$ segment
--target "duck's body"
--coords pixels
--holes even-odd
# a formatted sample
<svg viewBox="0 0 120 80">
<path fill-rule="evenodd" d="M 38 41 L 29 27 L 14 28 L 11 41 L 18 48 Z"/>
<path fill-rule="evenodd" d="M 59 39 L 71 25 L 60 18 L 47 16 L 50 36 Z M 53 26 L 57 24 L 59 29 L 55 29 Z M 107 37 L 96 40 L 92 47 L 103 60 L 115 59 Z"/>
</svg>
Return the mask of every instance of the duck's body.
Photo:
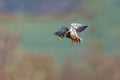
<svg viewBox="0 0 120 80">
<path fill-rule="evenodd" d="M 72 40 L 72 46 L 74 46 L 74 42 L 80 43 L 82 40 L 83 39 L 79 38 L 79 36 L 73 34 L 73 33 L 69 31 L 66 33 L 66 37 Z"/>
<path fill-rule="evenodd" d="M 74 42 L 80 43 L 82 40 L 83 39 L 78 36 L 78 32 L 82 32 L 84 29 L 88 27 L 88 26 L 76 23 L 72 23 L 70 29 L 66 28 L 68 27 L 63 26 L 59 31 L 55 32 L 55 35 L 59 36 L 60 39 L 61 37 L 61 39 L 65 37 L 66 37 L 72 40 L 72 44 L 74 47 Z"/>
</svg>

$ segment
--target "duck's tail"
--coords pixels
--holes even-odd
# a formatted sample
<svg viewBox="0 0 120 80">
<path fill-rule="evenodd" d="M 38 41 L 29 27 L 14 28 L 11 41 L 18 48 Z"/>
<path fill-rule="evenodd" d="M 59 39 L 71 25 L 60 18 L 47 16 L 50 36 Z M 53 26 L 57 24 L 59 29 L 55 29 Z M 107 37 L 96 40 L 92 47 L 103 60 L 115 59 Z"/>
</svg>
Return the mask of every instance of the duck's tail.
<svg viewBox="0 0 120 80">
<path fill-rule="evenodd" d="M 72 39 L 72 46 L 74 46 L 74 42 L 76 42 L 80 44 L 83 40 L 82 38 L 75 38 L 77 39 Z"/>
<path fill-rule="evenodd" d="M 82 38 L 76 37 L 76 39 L 74 41 L 80 44 L 83 40 Z"/>
</svg>

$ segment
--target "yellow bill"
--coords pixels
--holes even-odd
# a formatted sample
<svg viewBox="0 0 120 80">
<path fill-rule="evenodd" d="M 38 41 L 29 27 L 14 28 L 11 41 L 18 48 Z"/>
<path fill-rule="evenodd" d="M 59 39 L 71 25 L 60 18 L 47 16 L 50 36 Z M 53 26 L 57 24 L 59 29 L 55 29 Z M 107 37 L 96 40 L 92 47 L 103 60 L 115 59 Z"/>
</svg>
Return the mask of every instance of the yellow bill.
<svg viewBox="0 0 120 80">
<path fill-rule="evenodd" d="M 62 40 L 62 38 L 60 37 L 58 37 L 58 40 Z"/>
</svg>

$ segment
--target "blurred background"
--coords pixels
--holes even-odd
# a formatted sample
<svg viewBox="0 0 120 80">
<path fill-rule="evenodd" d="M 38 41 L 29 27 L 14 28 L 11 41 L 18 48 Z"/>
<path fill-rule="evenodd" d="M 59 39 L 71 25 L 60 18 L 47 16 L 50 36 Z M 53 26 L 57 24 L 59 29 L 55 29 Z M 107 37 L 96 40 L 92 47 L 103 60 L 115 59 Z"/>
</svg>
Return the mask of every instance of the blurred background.
<svg viewBox="0 0 120 80">
<path fill-rule="evenodd" d="M 120 0 L 0 0 L 0 80 L 120 80 L 120 21 L 120 9 L 119 11 L 120 5 Z M 54 32 L 58 30 L 61 26 L 66 25 L 64 26 L 70 27 L 70 23 L 74 23 L 72 22 L 84 24 L 88 25 L 88 27 L 83 33 L 79 35 L 84 41 L 80 44 L 75 44 L 74 48 L 71 45 L 71 40 L 65 38 L 61 41 L 57 41 L 57 36 L 54 35 Z"/>
</svg>

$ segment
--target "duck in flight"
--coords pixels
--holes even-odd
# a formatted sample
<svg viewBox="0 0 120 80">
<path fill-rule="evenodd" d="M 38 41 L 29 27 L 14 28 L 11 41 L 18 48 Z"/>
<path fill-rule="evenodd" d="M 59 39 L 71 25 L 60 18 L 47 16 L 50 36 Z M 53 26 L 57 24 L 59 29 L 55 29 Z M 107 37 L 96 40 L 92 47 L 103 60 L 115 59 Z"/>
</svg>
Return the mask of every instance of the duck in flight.
<svg viewBox="0 0 120 80">
<path fill-rule="evenodd" d="M 86 25 L 81 24 L 77 23 L 71 23 L 71 26 L 69 30 L 67 27 L 63 26 L 57 31 L 54 33 L 54 34 L 58 36 L 58 40 L 62 40 L 65 36 L 66 37 L 72 40 L 72 46 L 74 46 L 74 42 L 80 43 L 80 41 L 81 43 L 83 39 L 78 36 L 78 33 L 80 33 L 85 30 L 88 26 Z"/>
</svg>

